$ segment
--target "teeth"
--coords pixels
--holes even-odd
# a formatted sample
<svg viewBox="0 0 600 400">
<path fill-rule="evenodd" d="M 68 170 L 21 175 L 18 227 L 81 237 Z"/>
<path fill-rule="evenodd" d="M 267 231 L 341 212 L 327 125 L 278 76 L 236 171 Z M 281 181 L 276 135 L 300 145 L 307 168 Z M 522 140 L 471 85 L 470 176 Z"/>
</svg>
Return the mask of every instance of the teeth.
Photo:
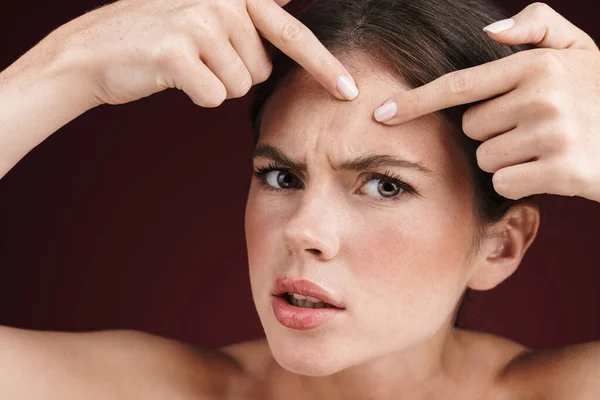
<svg viewBox="0 0 600 400">
<path fill-rule="evenodd" d="M 287 294 L 294 297 L 295 299 L 300 300 L 307 300 L 310 302 L 315 303 L 319 303 L 322 302 L 318 299 L 314 297 L 301 295 L 299 294 L 288 292 Z"/>
<path fill-rule="evenodd" d="M 316 299 L 314 297 L 297 295 L 292 293 L 290 299 L 291 304 L 297 307 L 304 308 L 334 308 L 334 306 L 327 304 Z M 300 296 L 304 299 L 298 299 L 297 296 Z"/>
</svg>

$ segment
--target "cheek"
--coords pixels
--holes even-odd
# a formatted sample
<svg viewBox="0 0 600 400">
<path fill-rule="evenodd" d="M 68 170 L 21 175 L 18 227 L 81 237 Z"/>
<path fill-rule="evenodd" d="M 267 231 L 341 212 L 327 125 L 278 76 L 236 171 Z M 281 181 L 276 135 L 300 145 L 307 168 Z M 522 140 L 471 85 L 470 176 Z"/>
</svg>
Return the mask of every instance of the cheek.
<svg viewBox="0 0 600 400">
<path fill-rule="evenodd" d="M 246 207 L 245 222 L 246 239 L 249 265 L 251 277 L 255 275 L 273 274 L 278 271 L 272 271 L 272 265 L 281 265 L 281 262 L 276 262 L 282 258 L 282 249 L 285 249 L 283 241 L 283 233 L 285 226 L 287 212 L 293 200 L 282 201 L 275 196 L 263 193 L 257 183 L 253 181 L 250 190 Z"/>
<path fill-rule="evenodd" d="M 370 305 L 362 310 L 368 317 L 371 324 L 381 320 L 384 313 L 388 321 L 409 321 L 416 322 L 425 318 L 424 327 L 435 320 L 440 323 L 447 317 L 462 292 L 467 268 L 465 261 L 469 243 L 468 217 L 457 209 L 451 213 L 448 208 L 438 209 L 428 208 L 422 204 L 413 203 L 402 210 L 402 206 L 386 215 L 380 212 L 361 213 L 361 219 L 351 237 L 348 237 L 347 255 L 354 279 L 356 293 L 360 293 L 361 303 Z"/>
</svg>

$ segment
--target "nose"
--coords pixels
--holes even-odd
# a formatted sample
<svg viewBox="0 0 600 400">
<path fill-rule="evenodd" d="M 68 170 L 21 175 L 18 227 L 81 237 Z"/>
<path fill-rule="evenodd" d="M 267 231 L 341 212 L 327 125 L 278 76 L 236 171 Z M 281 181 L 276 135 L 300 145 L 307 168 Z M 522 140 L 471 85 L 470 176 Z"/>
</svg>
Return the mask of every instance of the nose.
<svg viewBox="0 0 600 400">
<path fill-rule="evenodd" d="M 339 251 L 340 247 L 340 242 L 338 234 L 338 225 L 336 221 L 339 217 L 339 207 L 337 207 L 325 198 L 314 196 L 308 197 L 305 191 L 305 195 L 287 224 L 284 231 L 284 240 L 286 245 L 291 252 L 301 257 L 316 258 L 322 261 L 327 261 L 335 258 Z"/>
</svg>

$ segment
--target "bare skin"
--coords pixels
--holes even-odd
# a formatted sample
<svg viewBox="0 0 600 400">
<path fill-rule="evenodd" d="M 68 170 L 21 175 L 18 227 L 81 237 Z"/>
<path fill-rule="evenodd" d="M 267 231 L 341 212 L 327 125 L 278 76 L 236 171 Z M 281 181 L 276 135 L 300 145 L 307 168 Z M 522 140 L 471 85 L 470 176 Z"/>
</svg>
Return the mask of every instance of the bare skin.
<svg viewBox="0 0 600 400">
<path fill-rule="evenodd" d="M 120 331 L 77 334 L 22 331 L 10 328 L 1 328 L 0 335 L 3 345 L 0 354 L 0 372 L 3 378 L 0 390 L 4 398 L 19 399 L 140 399 L 157 400 L 166 398 L 219 400 L 300 399 L 351 399 L 355 398 L 394 399 L 402 395 L 408 398 L 517 399 L 596 399 L 600 389 L 597 379 L 597 361 L 600 351 L 597 345 L 587 344 L 546 351 L 532 351 L 514 342 L 492 335 L 455 329 L 451 336 L 459 358 L 453 360 L 454 373 L 451 378 L 428 382 L 425 393 L 406 392 L 386 397 L 367 396 L 353 397 L 342 391 L 334 393 L 335 385 L 323 386 L 316 393 L 310 378 L 293 374 L 281 368 L 273 358 L 265 339 L 240 343 L 215 350 L 200 349 L 178 342 L 138 332 Z"/>
<path fill-rule="evenodd" d="M 78 334 L 28 331 L 2 327 L 0 331 L 0 397 L 14 399 L 204 399 L 420 399 L 458 398 L 463 399 L 597 399 L 600 394 L 598 378 L 600 347 L 596 342 L 550 351 L 531 351 L 516 343 L 495 336 L 452 328 L 448 318 L 422 348 L 415 346 L 412 360 L 423 360 L 411 375 L 399 352 L 376 362 L 365 362 L 325 376 L 309 376 L 292 372 L 280 365 L 266 340 L 250 341 L 215 350 L 203 349 L 139 332 L 121 331 Z M 301 63 L 311 75 L 337 102 L 346 98 L 339 88 L 338 77 L 350 74 L 343 65 L 271 1 L 203 2 L 181 0 L 168 2 L 152 1 L 123 1 L 95 11 L 58 29 L 0 75 L 0 174 L 4 174 L 33 147 L 69 121 L 93 107 L 104 103 L 117 104 L 133 101 L 169 87 L 182 88 L 199 106 L 218 107 L 224 99 L 243 96 L 251 85 L 263 81 L 270 74 L 270 65 L 259 45 L 253 28 Z M 495 228 L 507 229 L 513 221 L 520 221 L 508 243 L 513 251 L 490 255 L 500 243 L 491 240 L 475 263 L 460 273 L 465 285 L 482 290 L 495 286 L 514 271 L 538 227 L 526 222 L 531 212 L 520 208 Z M 363 112 L 379 101 L 368 93 L 392 96 L 376 86 L 365 87 L 365 96 L 347 106 Z M 232 39 L 232 46 L 223 53 L 202 53 L 206 49 L 220 48 L 224 38 Z M 207 32 L 220 32 L 221 36 L 196 36 L 200 15 Z M 286 234 L 291 244 L 300 240 L 306 225 Z M 305 98 L 306 104 L 333 100 L 320 93 L 317 98 Z M 166 42 L 127 35 L 139 31 L 153 38 L 168 38 Z M 270 334 L 282 343 L 279 328 L 270 323 Z M 282 141 L 276 145 L 301 151 L 303 147 Z M 279 138 L 267 129 L 264 140 L 273 143 Z M 131 80 L 129 70 L 144 71 L 139 80 Z M 201 53 L 205 64 L 187 62 Z M 337 107 L 323 107 L 330 112 L 327 117 L 336 118 Z M 309 158 L 318 160 L 324 155 L 306 150 Z M 491 273 L 493 266 L 502 265 L 500 277 Z M 354 125 L 345 141 L 361 130 Z M 441 149 L 434 141 L 424 150 Z M 313 86 L 307 90 L 299 95 L 318 93 Z M 253 192 L 254 200 L 262 200 L 260 192 Z M 300 245 L 297 256 L 306 257 Z M 317 135 L 313 139 L 327 149 Z M 294 106 L 303 105 L 301 95 Z M 122 46 L 120 37 L 130 37 Z M 236 46 L 236 38 L 247 40 Z M 411 140 L 408 131 L 402 140 Z M 113 63 L 115 56 L 124 62 Z M 157 14 L 164 17 L 156 24 Z M 262 303 L 263 316 L 267 309 Z"/>
</svg>

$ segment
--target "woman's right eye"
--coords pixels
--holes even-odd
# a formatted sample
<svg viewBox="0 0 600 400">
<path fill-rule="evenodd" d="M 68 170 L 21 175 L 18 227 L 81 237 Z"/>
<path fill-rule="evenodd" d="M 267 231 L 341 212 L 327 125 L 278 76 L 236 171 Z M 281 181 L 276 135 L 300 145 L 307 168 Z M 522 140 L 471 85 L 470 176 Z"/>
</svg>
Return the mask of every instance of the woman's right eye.
<svg viewBox="0 0 600 400">
<path fill-rule="evenodd" d="M 281 170 L 272 170 L 268 171 L 259 171 L 254 174 L 263 181 L 267 185 L 274 189 L 279 190 L 295 189 L 301 187 L 301 181 L 294 175 L 287 171 Z"/>
</svg>

